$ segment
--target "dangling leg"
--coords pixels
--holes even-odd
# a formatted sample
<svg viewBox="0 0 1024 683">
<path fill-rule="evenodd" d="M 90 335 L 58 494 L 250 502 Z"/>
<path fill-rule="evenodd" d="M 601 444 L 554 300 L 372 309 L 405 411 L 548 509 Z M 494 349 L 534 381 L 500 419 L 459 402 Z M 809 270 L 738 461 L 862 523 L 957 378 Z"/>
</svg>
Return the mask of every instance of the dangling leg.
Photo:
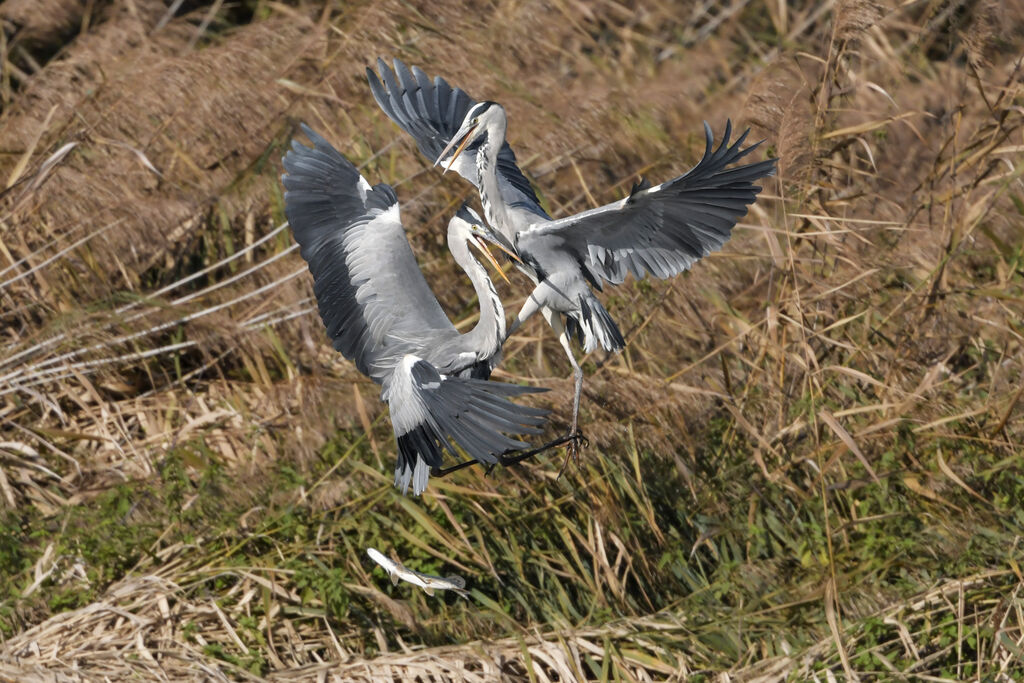
<svg viewBox="0 0 1024 683">
<path fill-rule="evenodd" d="M 535 449 L 513 455 L 503 455 L 499 456 L 499 464 L 506 466 L 516 464 L 528 458 L 539 454 L 573 440 L 574 435 L 565 435 L 543 445 Z M 490 465 L 489 468 L 492 468 L 496 465 Z"/>
<path fill-rule="evenodd" d="M 553 448 L 560 446 L 574 439 L 574 435 L 566 435 L 531 450 L 517 453 L 513 455 L 502 454 L 498 455 L 498 462 L 485 465 L 487 475 L 491 472 L 496 465 L 508 466 L 520 463 L 528 458 L 535 456 Z M 474 459 L 470 459 L 447 468 L 432 468 L 430 474 L 435 477 L 442 477 L 475 464 L 486 464 Z"/>
<path fill-rule="evenodd" d="M 574 382 L 574 391 L 572 420 L 569 431 L 566 436 L 569 440 L 567 448 L 566 459 L 559 473 L 559 477 L 564 470 L 570 458 L 578 465 L 579 450 L 590 444 L 578 428 L 578 415 L 582 392 L 583 372 L 575 358 L 570 344 L 566 328 L 559 313 L 549 308 L 543 308 L 543 313 L 549 324 L 555 332 L 573 368 Z"/>
</svg>

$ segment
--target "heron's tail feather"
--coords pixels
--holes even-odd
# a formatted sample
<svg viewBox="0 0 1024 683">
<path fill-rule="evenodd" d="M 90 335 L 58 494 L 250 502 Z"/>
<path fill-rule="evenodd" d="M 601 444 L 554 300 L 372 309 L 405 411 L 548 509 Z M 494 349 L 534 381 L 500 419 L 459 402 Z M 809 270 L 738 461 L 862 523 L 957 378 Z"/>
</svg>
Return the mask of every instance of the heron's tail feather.
<svg viewBox="0 0 1024 683">
<path fill-rule="evenodd" d="M 398 366 L 384 390 L 384 398 L 389 405 L 399 450 L 394 483 L 406 493 L 411 481 L 414 494 L 419 495 L 426 489 L 430 468 L 442 466 L 444 452 L 459 458 L 459 451 L 484 463 L 496 463 L 499 455 L 527 448 L 528 444 L 510 436 L 539 434 L 548 410 L 514 404 L 511 397 L 545 390 L 478 379 L 443 376 L 429 362 L 408 354 Z"/>
<path fill-rule="evenodd" d="M 592 352 L 599 346 L 610 352 L 614 352 L 622 350 L 626 343 L 616 323 L 601 303 L 593 294 L 589 292 L 579 298 L 580 309 L 578 313 L 567 314 L 567 329 L 583 346 L 586 352 Z"/>
</svg>

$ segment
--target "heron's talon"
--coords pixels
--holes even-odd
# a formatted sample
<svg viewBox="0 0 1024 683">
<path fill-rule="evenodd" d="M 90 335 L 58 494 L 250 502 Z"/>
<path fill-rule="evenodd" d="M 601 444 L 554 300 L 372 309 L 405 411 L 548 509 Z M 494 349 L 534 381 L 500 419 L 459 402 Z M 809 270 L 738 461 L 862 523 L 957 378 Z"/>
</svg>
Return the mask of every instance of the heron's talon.
<svg viewBox="0 0 1024 683">
<path fill-rule="evenodd" d="M 570 440 L 567 447 L 568 453 L 572 455 L 574 462 L 578 467 L 579 464 L 579 454 L 582 449 L 589 448 L 590 442 L 588 438 L 583 434 L 581 430 L 577 429 L 574 433 L 569 436 Z"/>
<path fill-rule="evenodd" d="M 584 448 L 589 447 L 590 442 L 578 427 L 575 431 L 565 437 L 566 441 L 566 456 L 557 476 L 560 478 L 566 469 L 570 459 L 578 469 L 580 463 L 580 451 Z"/>
</svg>

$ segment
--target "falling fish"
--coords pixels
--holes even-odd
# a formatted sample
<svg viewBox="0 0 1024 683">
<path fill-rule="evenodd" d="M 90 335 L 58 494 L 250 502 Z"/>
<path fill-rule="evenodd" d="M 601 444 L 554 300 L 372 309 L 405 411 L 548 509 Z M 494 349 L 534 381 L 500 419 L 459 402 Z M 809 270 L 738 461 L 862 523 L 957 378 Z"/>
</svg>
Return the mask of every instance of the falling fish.
<svg viewBox="0 0 1024 683">
<path fill-rule="evenodd" d="M 389 573 L 393 584 L 397 584 L 400 579 L 421 587 L 427 595 L 434 595 L 434 590 L 450 590 L 468 599 L 469 595 L 465 588 L 465 581 L 462 577 L 455 575 L 443 577 L 425 574 L 409 569 L 400 563 L 387 557 L 374 548 L 368 548 L 366 554 Z"/>
</svg>

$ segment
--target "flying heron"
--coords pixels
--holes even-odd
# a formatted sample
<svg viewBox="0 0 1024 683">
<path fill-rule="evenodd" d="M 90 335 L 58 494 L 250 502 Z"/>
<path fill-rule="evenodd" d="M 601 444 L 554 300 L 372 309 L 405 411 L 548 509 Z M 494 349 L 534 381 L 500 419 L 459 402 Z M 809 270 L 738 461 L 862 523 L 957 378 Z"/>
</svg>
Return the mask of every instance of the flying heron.
<svg viewBox="0 0 1024 683">
<path fill-rule="evenodd" d="M 522 450 L 528 444 L 505 435 L 540 434 L 546 410 L 514 404 L 510 398 L 542 390 L 486 380 L 498 359 L 505 336 L 505 318 L 502 304 L 482 264 L 470 252 L 471 244 L 497 266 L 481 239 L 490 237 L 489 230 L 475 213 L 463 206 L 448 224 L 448 242 L 452 255 L 471 280 L 480 302 L 480 316 L 475 328 L 464 334 L 458 333 L 427 284 L 404 232 L 394 188 L 382 183 L 371 187 L 356 168 L 325 140 L 304 124 L 301 128 L 314 145 L 310 149 L 296 140 L 283 159 L 286 215 L 312 275 L 319 313 L 336 350 L 355 363 L 358 370 L 382 386 L 381 398 L 388 404 L 398 447 L 395 486 L 418 495 L 426 488 L 429 474 L 440 469 L 444 452 L 457 456 L 452 441 L 474 460 L 489 464 L 503 461 L 506 453 Z"/>
<path fill-rule="evenodd" d="M 641 180 L 625 199 L 554 221 L 542 208 L 506 140 L 507 117 L 504 108 L 496 102 L 479 102 L 438 76 L 432 80 L 421 70 L 394 59 L 394 70 L 378 58 L 379 76 L 369 67 L 366 73 L 374 98 L 389 118 L 414 137 L 423 155 L 454 170 L 478 188 L 486 219 L 521 259 L 521 268 L 536 285 L 506 333 L 510 334 L 539 310 L 556 334 L 573 368 L 575 387 L 570 434 L 579 436 L 577 425 L 583 373 L 570 347 L 569 336 L 580 338 L 587 353 L 599 347 L 618 352 L 626 345 L 622 333 L 591 288 L 602 289 L 602 281 L 620 285 L 626 276 L 668 278 L 688 269 L 699 259 L 721 248 L 760 190 L 753 182 L 774 172 L 774 159 L 725 168 L 752 152 L 760 143 L 741 148 L 749 129 L 730 145 L 731 122 L 727 123 L 722 143 L 714 150 L 712 130 L 705 121 L 706 148 L 702 159 L 689 172 L 655 186 Z M 572 440 L 568 450 L 575 456 L 580 441 Z"/>
</svg>

